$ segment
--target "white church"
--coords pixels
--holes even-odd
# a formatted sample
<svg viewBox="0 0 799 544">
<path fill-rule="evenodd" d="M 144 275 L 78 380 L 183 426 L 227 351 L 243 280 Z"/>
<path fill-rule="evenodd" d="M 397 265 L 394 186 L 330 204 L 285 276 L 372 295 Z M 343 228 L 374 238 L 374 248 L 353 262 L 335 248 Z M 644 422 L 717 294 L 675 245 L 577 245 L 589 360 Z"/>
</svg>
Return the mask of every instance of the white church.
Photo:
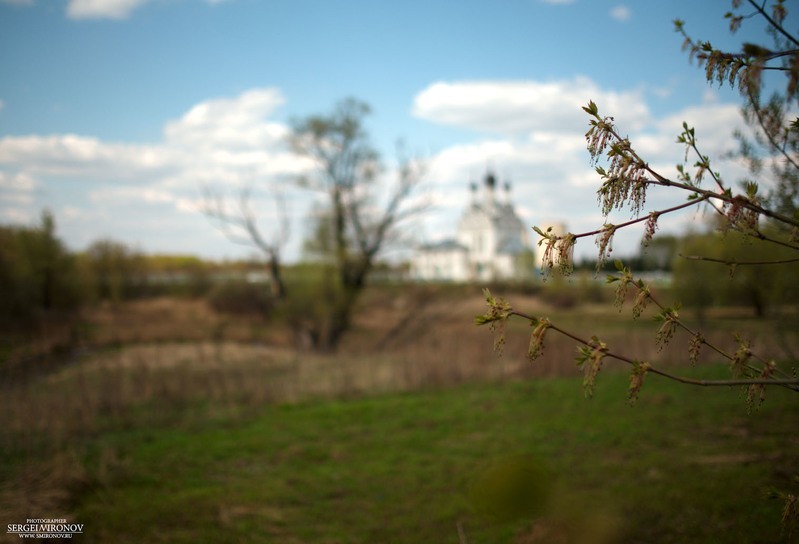
<svg viewBox="0 0 799 544">
<path fill-rule="evenodd" d="M 531 251 L 529 240 L 530 227 L 521 221 L 515 211 L 510 198 L 510 185 L 505 182 L 503 195 L 498 195 L 497 180 L 490 172 L 485 175 L 481 195 L 476 184 L 471 184 L 471 200 L 461 217 L 458 225 L 457 238 L 445 240 L 420 247 L 411 260 L 411 278 L 421 281 L 445 281 L 460 282 L 529 279 L 535 272 L 528 257 Z"/>
</svg>

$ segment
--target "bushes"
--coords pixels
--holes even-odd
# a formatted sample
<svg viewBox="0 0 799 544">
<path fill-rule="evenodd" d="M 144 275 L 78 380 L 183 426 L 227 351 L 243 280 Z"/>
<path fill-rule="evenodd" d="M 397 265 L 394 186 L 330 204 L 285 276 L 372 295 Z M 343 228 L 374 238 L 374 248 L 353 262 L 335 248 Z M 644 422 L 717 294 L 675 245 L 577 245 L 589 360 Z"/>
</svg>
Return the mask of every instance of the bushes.
<svg viewBox="0 0 799 544">
<path fill-rule="evenodd" d="M 51 214 L 46 211 L 42 214 L 41 225 L 36 227 L 0 226 L 0 320 L 7 323 L 30 322 L 46 313 L 59 312 L 70 312 L 79 308 L 85 293 L 85 286 L 81 283 L 74 258 L 55 235 L 55 224 Z"/>
<path fill-rule="evenodd" d="M 217 312 L 236 315 L 247 315 L 251 316 L 258 315 L 265 318 L 270 316 L 274 308 L 274 302 L 269 294 L 268 287 L 262 284 L 243 281 L 232 281 L 215 286 L 208 295 L 208 301 L 211 307 Z"/>
<path fill-rule="evenodd" d="M 747 306 L 759 317 L 780 306 L 799 303 L 799 289 L 795 281 L 799 274 L 799 262 L 789 262 L 796 255 L 791 249 L 755 242 L 744 234 L 733 231 L 725 234 L 716 232 L 686 236 L 681 242 L 680 252 L 683 256 L 676 260 L 674 268 L 674 283 L 677 296 L 686 303 L 697 308 L 699 312 L 712 305 Z M 710 262 L 705 260 L 745 263 L 761 262 L 765 264 L 749 264 L 745 266 L 728 265 Z M 702 260 L 689 258 L 701 254 Z M 718 274 L 723 269 L 728 270 L 728 274 Z M 787 261 L 776 265 L 767 262 Z M 768 233 L 769 229 L 765 227 L 764 232 Z"/>
<path fill-rule="evenodd" d="M 100 300 L 106 300 L 116 303 L 121 301 L 144 296 L 147 291 L 147 268 L 144 256 L 123 243 L 105 239 L 94 242 L 81 257 L 84 270 L 92 285 L 93 296 Z"/>
</svg>

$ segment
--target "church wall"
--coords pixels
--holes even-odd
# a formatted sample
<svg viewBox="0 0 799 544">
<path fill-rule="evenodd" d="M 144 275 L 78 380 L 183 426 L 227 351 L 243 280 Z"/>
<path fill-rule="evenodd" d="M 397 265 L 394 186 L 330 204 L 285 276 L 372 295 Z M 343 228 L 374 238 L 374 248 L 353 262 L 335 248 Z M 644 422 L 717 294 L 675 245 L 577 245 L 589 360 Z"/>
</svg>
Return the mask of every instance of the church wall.
<svg viewBox="0 0 799 544">
<path fill-rule="evenodd" d="M 458 224 L 457 231 L 457 242 L 464 248 L 459 250 L 424 250 L 414 257 L 412 268 L 418 270 L 416 277 L 420 279 L 448 279 L 454 281 L 490 281 L 496 279 L 514 279 L 521 275 L 517 265 L 517 253 L 523 248 L 530 248 L 531 229 L 518 218 L 511 203 L 509 188 L 505 192 L 505 199 L 500 202 L 495 188 L 496 180 L 489 173 L 485 180 L 482 194 L 478 196 L 476 184 L 472 186 L 472 197 Z"/>
<path fill-rule="evenodd" d="M 506 254 L 497 256 L 495 263 L 495 268 L 497 279 L 509 280 L 517 278 L 516 261 L 515 256 Z"/>
<path fill-rule="evenodd" d="M 465 252 L 461 250 L 450 250 L 442 251 L 428 250 L 422 252 L 415 257 L 412 262 L 411 275 L 413 279 L 425 281 L 446 281 L 465 282 L 470 280 L 469 269 Z"/>
</svg>

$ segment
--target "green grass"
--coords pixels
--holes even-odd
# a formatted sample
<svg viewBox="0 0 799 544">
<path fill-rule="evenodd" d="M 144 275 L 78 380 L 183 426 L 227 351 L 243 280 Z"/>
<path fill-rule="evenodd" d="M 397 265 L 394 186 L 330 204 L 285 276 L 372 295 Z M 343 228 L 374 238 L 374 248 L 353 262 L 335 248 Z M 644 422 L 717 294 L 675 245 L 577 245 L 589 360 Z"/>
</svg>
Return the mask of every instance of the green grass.
<svg viewBox="0 0 799 544">
<path fill-rule="evenodd" d="M 602 533 L 615 534 L 622 542 L 780 542 L 781 501 L 767 499 L 769 488 L 790 490 L 790 476 L 799 473 L 799 403 L 796 394 L 773 389 L 760 409 L 749 416 L 739 389 L 693 389 L 650 376 L 636 407 L 626 405 L 626 374 L 601 374 L 594 399 L 584 400 L 578 379 L 550 379 L 498 385 L 469 385 L 450 389 L 341 401 L 323 401 L 268 407 L 247 418 L 194 419 L 181 427 L 132 428 L 96 437 L 86 461 L 90 467 L 102 451 L 114 450 L 120 456 L 111 475 L 76 497 L 75 519 L 86 525 L 85 542 L 412 543 L 457 543 L 459 522 L 470 543 L 547 542 L 547 535 L 582 535 L 585 542 L 598 542 Z M 553 498 L 545 519 L 494 524 L 471 511 L 469 487 L 493 459 L 517 452 L 531 453 L 555 474 Z"/>
</svg>

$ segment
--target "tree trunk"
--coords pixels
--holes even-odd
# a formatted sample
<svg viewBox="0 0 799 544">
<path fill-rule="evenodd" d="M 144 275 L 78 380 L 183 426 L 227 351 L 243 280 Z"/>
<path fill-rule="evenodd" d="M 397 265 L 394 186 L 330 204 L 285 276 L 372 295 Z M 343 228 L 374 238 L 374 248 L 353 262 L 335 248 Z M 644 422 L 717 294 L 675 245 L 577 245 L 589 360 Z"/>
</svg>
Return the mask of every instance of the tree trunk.
<svg viewBox="0 0 799 544">
<path fill-rule="evenodd" d="M 276 255 L 272 254 L 269 258 L 269 264 L 268 262 L 270 281 L 271 279 L 270 285 L 271 293 L 275 301 L 281 301 L 285 299 L 286 295 L 286 290 L 284 282 L 283 282 L 279 259 Z"/>
<path fill-rule="evenodd" d="M 344 335 L 351 327 L 354 308 L 361 290 L 360 288 L 355 289 L 350 286 L 343 286 L 343 292 L 338 299 L 332 302 L 330 309 L 320 327 L 319 333 L 317 337 L 316 349 L 325 352 L 330 352 L 335 351 Z"/>
</svg>

